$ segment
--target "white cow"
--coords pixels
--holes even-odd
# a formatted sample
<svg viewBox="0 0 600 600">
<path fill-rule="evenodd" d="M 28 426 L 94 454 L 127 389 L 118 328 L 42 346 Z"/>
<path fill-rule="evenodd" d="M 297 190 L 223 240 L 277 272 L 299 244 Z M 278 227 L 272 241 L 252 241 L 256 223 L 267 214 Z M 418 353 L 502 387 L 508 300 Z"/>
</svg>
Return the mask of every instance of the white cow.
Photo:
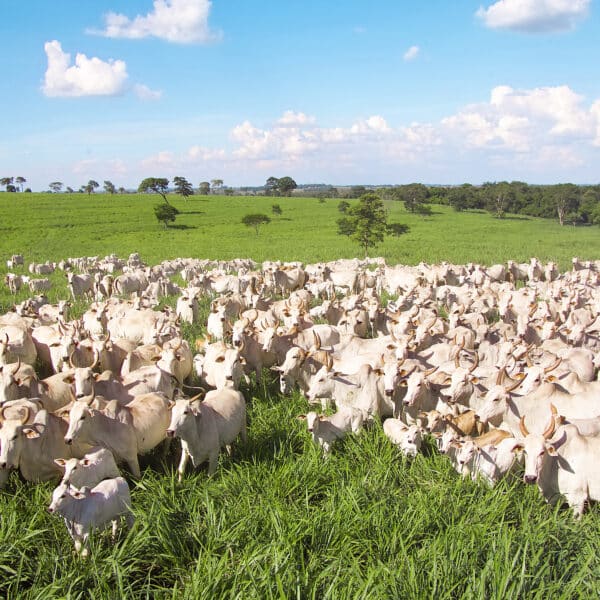
<svg viewBox="0 0 600 600">
<path fill-rule="evenodd" d="M 88 555 L 87 543 L 91 529 L 101 528 L 111 522 L 113 539 L 116 535 L 119 517 L 124 515 L 128 527 L 132 528 L 134 521 L 134 516 L 131 510 L 131 499 L 128 485 L 125 479 L 121 477 L 107 479 L 99 483 L 92 489 L 86 487 L 78 489 L 66 484 L 62 483 L 53 491 L 52 500 L 48 508 L 48 512 L 58 514 L 64 518 L 68 531 L 74 542 L 76 552 L 83 557 Z"/>
<path fill-rule="evenodd" d="M 80 488 L 85 486 L 92 487 L 104 479 L 115 478 L 121 475 L 114 458 L 113 454 L 106 448 L 99 446 L 93 448 L 86 453 L 83 458 L 61 458 L 55 459 L 55 463 L 64 470 L 64 474 L 61 483 Z"/>
<path fill-rule="evenodd" d="M 244 397 L 240 392 L 229 388 L 207 392 L 204 402 L 199 401 L 197 397 L 190 399 L 180 399 L 172 403 L 171 421 L 167 431 L 167 436 L 181 438 L 182 453 L 178 469 L 178 477 L 181 481 L 188 459 L 192 458 L 192 464 L 196 467 L 208 460 L 209 464 L 208 470 L 209 476 L 217 470 L 219 452 L 221 447 L 226 446 L 229 452 L 231 443 L 241 434 L 242 442 L 246 442 L 246 405 Z"/>
</svg>

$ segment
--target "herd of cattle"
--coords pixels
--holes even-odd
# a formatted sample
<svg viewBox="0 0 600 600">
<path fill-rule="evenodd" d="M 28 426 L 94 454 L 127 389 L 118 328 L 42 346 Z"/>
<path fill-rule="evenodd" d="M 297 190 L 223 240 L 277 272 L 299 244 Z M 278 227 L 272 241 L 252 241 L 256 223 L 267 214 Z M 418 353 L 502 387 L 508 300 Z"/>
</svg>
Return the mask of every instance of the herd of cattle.
<svg viewBox="0 0 600 600">
<path fill-rule="evenodd" d="M 246 402 L 238 386 L 253 373 L 259 381 L 266 367 L 278 373 L 281 393 L 288 396 L 297 387 L 317 409 L 302 416 L 313 438 L 327 456 L 333 443 L 350 432 L 359 433 L 372 419 L 382 419 L 384 432 L 406 455 L 415 456 L 425 435 L 435 436 L 438 447 L 464 477 L 481 478 L 491 485 L 524 465 L 524 482 L 535 483 L 550 503 L 564 497 L 576 515 L 581 515 L 587 501 L 600 499 L 600 381 L 596 380 L 600 342 L 600 263 L 573 260 L 572 268 L 560 274 L 555 264 L 538 262 L 497 264 L 388 266 L 383 259 L 333 261 L 315 264 L 175 259 L 148 268 L 135 253 L 124 261 L 115 256 L 74 258 L 28 266 L 30 274 L 48 274 L 62 268 L 73 300 L 89 299 L 88 309 L 79 319 L 70 319 L 67 299 L 51 305 L 43 294 L 31 296 L 0 317 L 0 487 L 5 485 L 12 469 L 30 482 L 63 478 L 53 494 L 49 510 L 63 516 L 78 551 L 85 555 L 89 529 L 113 522 L 113 532 L 120 514 L 132 521 L 130 491 L 117 466 L 124 462 L 134 477 L 140 477 L 138 457 L 173 437 L 181 439 L 180 481 L 190 457 L 194 466 L 207 462 L 210 475 L 217 469 L 219 450 L 246 436 Z M 14 295 L 25 284 L 34 292 L 50 289 L 51 280 L 26 277 L 23 256 L 15 255 L 9 260 L 5 283 Z M 199 323 L 200 298 L 211 298 L 205 336 L 190 343 L 182 336 L 182 323 Z M 166 296 L 177 296 L 176 307 L 157 308 Z M 206 389 L 191 398 L 184 391 L 200 386 Z"/>
</svg>

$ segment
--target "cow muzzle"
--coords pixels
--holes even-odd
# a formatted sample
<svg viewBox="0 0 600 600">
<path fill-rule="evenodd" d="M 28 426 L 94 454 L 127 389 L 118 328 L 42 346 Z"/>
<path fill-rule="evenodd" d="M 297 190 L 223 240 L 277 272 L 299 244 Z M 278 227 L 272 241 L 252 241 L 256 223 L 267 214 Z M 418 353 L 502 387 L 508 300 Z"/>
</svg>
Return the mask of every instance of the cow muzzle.
<svg viewBox="0 0 600 600">
<path fill-rule="evenodd" d="M 64 440 L 67 445 L 72 445 L 73 440 L 71 439 L 73 438 L 69 438 L 65 437 Z"/>
<path fill-rule="evenodd" d="M 385 391 L 385 395 L 389 397 L 393 396 L 394 390 L 392 389 L 386 389 Z"/>
<path fill-rule="evenodd" d="M 170 438 L 173 438 L 175 434 L 174 430 L 169 430 L 171 429 L 167 430 L 166 431 L 166 436 Z"/>
<path fill-rule="evenodd" d="M 537 482 L 537 476 L 535 475 L 524 475 L 523 479 L 526 484 L 532 484 Z"/>
</svg>

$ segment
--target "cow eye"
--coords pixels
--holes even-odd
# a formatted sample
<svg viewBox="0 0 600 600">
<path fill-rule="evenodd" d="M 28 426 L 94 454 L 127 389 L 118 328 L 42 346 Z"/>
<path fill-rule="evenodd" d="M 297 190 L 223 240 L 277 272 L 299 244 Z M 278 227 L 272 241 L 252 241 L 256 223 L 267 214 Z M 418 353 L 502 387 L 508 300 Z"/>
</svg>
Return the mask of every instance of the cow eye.
<svg viewBox="0 0 600 600">
<path fill-rule="evenodd" d="M 82 415 L 80 418 L 80 420 L 84 420 L 86 418 L 85 415 Z"/>
<path fill-rule="evenodd" d="M 64 495 L 63 493 L 60 498 L 61 498 L 61 499 L 66 497 L 65 493 Z"/>
<path fill-rule="evenodd" d="M 11 441 L 15 441 L 16 440 L 18 436 L 16 435 L 14 435 L 11 439 Z"/>
<path fill-rule="evenodd" d="M 182 413 L 185 415 L 189 414 L 189 412 L 190 411 L 186 410 Z"/>
</svg>

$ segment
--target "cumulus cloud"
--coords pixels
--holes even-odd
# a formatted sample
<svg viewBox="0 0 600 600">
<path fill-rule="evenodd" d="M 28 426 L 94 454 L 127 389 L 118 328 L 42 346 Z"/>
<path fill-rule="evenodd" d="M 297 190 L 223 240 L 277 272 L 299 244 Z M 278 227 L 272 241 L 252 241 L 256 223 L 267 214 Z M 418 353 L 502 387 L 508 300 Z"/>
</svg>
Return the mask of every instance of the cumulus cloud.
<svg viewBox="0 0 600 600">
<path fill-rule="evenodd" d="M 414 45 L 407 49 L 403 56 L 404 61 L 408 62 L 414 60 L 418 57 L 420 50 L 419 46 Z"/>
<path fill-rule="evenodd" d="M 481 19 L 487 27 L 497 29 L 506 29 L 529 33 L 540 33 L 566 31 L 574 28 L 577 22 L 587 15 L 591 0 L 499 0 L 487 8 L 480 7 L 476 13 L 477 17 Z"/>
<path fill-rule="evenodd" d="M 133 19 L 123 14 L 111 12 L 105 15 L 105 28 L 101 31 L 89 30 L 89 32 L 113 38 L 120 38 L 139 39 L 149 37 L 154 37 L 171 42 L 187 44 L 198 43 L 209 43 L 221 39 L 221 33 L 210 30 L 208 22 L 211 5 L 210 0 L 154 0 L 152 11 L 145 15 L 137 15 Z"/>
<path fill-rule="evenodd" d="M 133 89 L 134 93 L 142 100 L 148 101 L 152 101 L 161 99 L 162 95 L 162 91 L 158 90 L 153 90 L 147 86 L 143 84 L 134 84 Z"/>
<path fill-rule="evenodd" d="M 128 77 L 126 63 L 121 60 L 112 60 L 104 61 L 96 57 L 88 58 L 85 54 L 77 53 L 75 60 L 75 64 L 71 65 L 71 55 L 63 51 L 60 42 L 55 40 L 46 43 L 44 47 L 47 56 L 48 64 L 42 89 L 45 95 L 51 97 L 111 96 L 121 94 L 126 90 L 126 82 Z"/>
</svg>

